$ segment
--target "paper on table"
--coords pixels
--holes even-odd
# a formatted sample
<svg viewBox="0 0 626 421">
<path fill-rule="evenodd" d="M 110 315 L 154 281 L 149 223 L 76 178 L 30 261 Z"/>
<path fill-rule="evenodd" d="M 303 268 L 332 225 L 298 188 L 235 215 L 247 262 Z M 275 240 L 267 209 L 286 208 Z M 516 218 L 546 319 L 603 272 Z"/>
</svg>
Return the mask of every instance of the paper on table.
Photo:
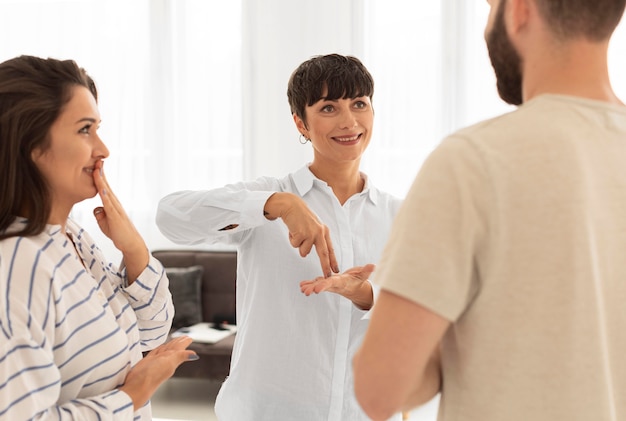
<svg viewBox="0 0 626 421">
<path fill-rule="evenodd" d="M 215 329 L 213 323 L 200 323 L 181 328 L 172 333 L 171 337 L 177 337 L 186 335 L 192 338 L 194 342 L 213 344 L 235 333 L 237 329 L 236 325 L 221 324 L 221 329 Z"/>
</svg>

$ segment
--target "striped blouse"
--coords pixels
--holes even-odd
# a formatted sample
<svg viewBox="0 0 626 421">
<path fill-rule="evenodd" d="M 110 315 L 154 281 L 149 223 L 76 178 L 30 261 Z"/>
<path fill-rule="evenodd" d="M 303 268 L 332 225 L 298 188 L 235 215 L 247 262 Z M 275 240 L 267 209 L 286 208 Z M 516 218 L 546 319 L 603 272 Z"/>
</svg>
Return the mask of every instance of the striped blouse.
<svg viewBox="0 0 626 421">
<path fill-rule="evenodd" d="M 69 219 L 65 230 L 70 233 L 82 260 L 82 264 L 73 250 L 74 246 L 58 225 L 49 225 L 41 235 L 26 237 L 14 237 L 0 241 L 0 420 L 151 420 L 150 404 L 135 412 L 130 397 L 117 389 L 123 383 L 130 368 L 142 358 L 142 352 L 152 349 L 166 340 L 173 314 L 173 307 L 163 266 L 151 256 L 149 265 L 130 286 L 126 286 L 125 272 L 108 263 L 89 235 Z M 25 220 L 19 219 L 8 229 L 14 229 Z"/>
</svg>

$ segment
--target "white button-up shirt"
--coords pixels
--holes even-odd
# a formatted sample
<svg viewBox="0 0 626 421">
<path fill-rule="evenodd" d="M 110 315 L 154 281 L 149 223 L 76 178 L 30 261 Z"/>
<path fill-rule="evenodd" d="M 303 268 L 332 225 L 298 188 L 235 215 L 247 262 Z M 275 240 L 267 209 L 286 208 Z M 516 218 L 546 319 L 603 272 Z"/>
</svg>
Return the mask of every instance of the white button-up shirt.
<svg viewBox="0 0 626 421">
<path fill-rule="evenodd" d="M 363 174 L 365 186 L 362 192 L 353 196 L 342 206 L 328 185 L 314 176 L 307 166 L 282 179 L 264 177 L 251 182 L 243 182 L 208 191 L 185 191 L 172 194 L 162 199 L 159 205 L 157 223 L 164 235 L 179 244 L 222 243 L 236 245 L 238 252 L 237 291 L 237 319 L 238 329 L 232 357 L 230 374 L 220 390 L 216 403 L 216 412 L 219 419 L 225 421 L 315 421 L 326 420 L 333 421 L 368 420 L 354 397 L 351 360 L 361 341 L 368 325 L 366 313 L 338 294 L 324 293 L 307 297 L 300 291 L 299 282 L 323 275 L 319 259 L 314 250 L 304 259 L 288 240 L 288 229 L 281 220 L 270 221 L 262 215 L 266 201 L 274 192 L 290 192 L 301 196 L 330 231 L 333 246 L 341 271 L 357 266 L 377 262 L 387 239 L 393 219 L 401 201 L 374 188 Z M 238 224 L 233 230 L 219 230 L 232 224 Z"/>
</svg>

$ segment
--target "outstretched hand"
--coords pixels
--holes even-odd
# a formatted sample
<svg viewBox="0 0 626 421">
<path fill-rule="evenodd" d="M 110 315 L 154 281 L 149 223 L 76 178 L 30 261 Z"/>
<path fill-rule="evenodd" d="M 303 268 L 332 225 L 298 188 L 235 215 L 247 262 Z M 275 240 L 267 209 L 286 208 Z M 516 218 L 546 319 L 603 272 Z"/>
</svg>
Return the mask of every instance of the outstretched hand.
<svg viewBox="0 0 626 421">
<path fill-rule="evenodd" d="M 351 268 L 340 274 L 333 275 L 329 277 L 318 277 L 312 280 L 302 281 L 300 284 L 301 291 L 307 296 L 325 291 L 339 294 L 353 301 L 355 305 L 362 309 L 369 309 L 373 304 L 373 295 L 371 285 L 368 280 L 375 269 L 375 265 L 371 264 L 366 264 L 365 266 L 355 267 Z"/>
<path fill-rule="evenodd" d="M 112 240 L 116 248 L 122 252 L 126 264 L 129 283 L 132 282 L 143 270 L 147 266 L 149 259 L 149 253 L 146 245 L 143 239 L 127 215 L 118 199 L 112 191 L 103 173 L 103 161 L 101 160 L 96 163 L 93 173 L 94 181 L 103 205 L 94 209 L 94 215 L 100 228 L 105 235 Z"/>
<path fill-rule="evenodd" d="M 162 383 L 173 375 L 177 367 L 184 362 L 198 359 L 197 355 L 194 351 L 185 349 L 191 344 L 192 339 L 186 336 L 182 336 L 171 340 L 152 350 L 130 370 L 125 380 L 124 385 L 119 388 L 129 395 L 133 402 L 135 410 L 143 406 L 147 402 Z"/>
</svg>

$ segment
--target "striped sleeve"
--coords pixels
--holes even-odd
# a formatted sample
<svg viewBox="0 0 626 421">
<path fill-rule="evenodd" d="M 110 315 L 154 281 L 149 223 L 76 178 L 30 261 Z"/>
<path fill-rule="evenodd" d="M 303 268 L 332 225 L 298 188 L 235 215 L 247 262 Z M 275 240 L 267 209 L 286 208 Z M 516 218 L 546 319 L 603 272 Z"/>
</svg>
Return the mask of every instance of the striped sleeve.
<svg viewBox="0 0 626 421">
<path fill-rule="evenodd" d="M 123 289 L 136 315 L 143 350 L 150 350 L 165 342 L 171 327 L 174 309 L 169 287 L 169 282 L 163 265 L 151 255 L 148 266 L 132 284 Z"/>
<path fill-rule="evenodd" d="M 121 299 L 128 303 L 134 312 L 139 333 L 139 341 L 142 351 L 149 351 L 166 341 L 170 330 L 174 312 L 173 302 L 169 290 L 169 281 L 162 265 L 158 260 L 151 256 L 147 267 L 132 284 L 128 285 L 125 268 L 119 269 L 107 260 L 88 233 L 73 223 L 72 228 L 77 231 L 78 245 L 84 256 L 88 255 L 90 272 L 101 282 L 109 282 L 118 297 L 112 299 Z M 123 329 L 130 329 L 130 326 L 123 325 Z"/>
</svg>

